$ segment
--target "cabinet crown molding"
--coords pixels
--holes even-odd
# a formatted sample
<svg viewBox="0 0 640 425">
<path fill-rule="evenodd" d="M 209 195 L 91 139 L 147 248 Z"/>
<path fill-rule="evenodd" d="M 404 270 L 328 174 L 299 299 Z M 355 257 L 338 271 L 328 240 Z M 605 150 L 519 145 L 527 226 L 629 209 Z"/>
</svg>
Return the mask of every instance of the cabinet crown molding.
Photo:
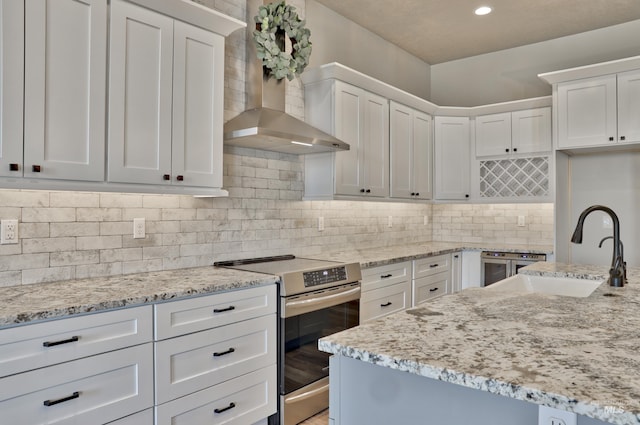
<svg viewBox="0 0 640 425">
<path fill-rule="evenodd" d="M 640 56 L 635 56 L 627 58 L 577 67 L 538 74 L 538 77 L 547 82 L 553 84 L 569 81 L 600 76 L 608 74 L 613 74 L 636 69 L 640 69 Z"/>
</svg>

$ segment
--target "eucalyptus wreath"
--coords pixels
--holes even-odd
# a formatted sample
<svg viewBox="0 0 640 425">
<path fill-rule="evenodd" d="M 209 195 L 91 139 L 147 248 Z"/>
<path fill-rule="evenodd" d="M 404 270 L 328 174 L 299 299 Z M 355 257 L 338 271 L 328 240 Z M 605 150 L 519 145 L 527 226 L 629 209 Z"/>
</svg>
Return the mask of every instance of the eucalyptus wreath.
<svg viewBox="0 0 640 425">
<path fill-rule="evenodd" d="M 253 38 L 256 44 L 257 57 L 262 60 L 263 66 L 268 70 L 269 74 L 279 80 L 285 78 L 292 80 L 296 75 L 301 74 L 308 64 L 312 48 L 310 40 L 310 30 L 305 27 L 305 21 L 298 17 L 295 7 L 285 4 L 284 0 L 280 0 L 266 5 L 259 6 L 258 13 L 254 18 L 256 23 L 256 29 L 253 33 Z M 288 53 L 281 47 L 283 44 L 280 39 L 284 35 L 290 39 L 292 46 L 292 52 Z"/>
</svg>

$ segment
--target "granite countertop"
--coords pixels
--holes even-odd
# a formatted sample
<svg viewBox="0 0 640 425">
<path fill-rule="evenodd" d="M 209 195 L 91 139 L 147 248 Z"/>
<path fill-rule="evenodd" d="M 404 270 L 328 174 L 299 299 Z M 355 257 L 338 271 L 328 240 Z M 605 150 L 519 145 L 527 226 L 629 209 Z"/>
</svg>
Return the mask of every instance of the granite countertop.
<svg viewBox="0 0 640 425">
<path fill-rule="evenodd" d="M 518 252 L 549 255 L 553 253 L 553 245 L 524 245 L 493 243 L 438 242 L 416 244 L 401 245 L 377 248 L 366 248 L 354 250 L 334 251 L 315 255 L 310 258 L 330 261 L 359 262 L 362 268 L 376 267 L 393 263 L 418 259 L 430 256 L 455 252 L 464 250 L 485 251 Z"/>
<path fill-rule="evenodd" d="M 629 269 L 629 282 L 624 288 L 610 288 L 605 281 L 587 298 L 575 298 L 536 294 L 520 295 L 474 288 L 440 298 L 416 308 L 387 316 L 320 340 L 319 345 L 321 350 L 374 364 L 513 398 L 566 410 L 616 424 L 640 424 L 640 269 Z M 609 271 L 606 267 L 567 265 L 552 263 L 536 263 L 520 271 L 528 274 L 606 279 Z"/>
<path fill-rule="evenodd" d="M 23 285 L 0 288 L 0 328 L 45 319 L 59 318 L 78 314 L 146 304 L 190 296 L 212 294 L 218 292 L 277 283 L 277 276 L 213 267 L 200 267 L 196 268 L 134 274 L 102 278 L 96 278 L 50 283 Z"/>
<path fill-rule="evenodd" d="M 128 275 L 6 287 L 0 288 L 0 328 L 46 319 L 60 318 L 72 315 L 157 302 L 189 296 L 211 294 L 222 291 L 275 283 L 279 279 L 275 276 L 215 267 L 201 267 L 189 269 L 134 274 Z M 360 262 L 363 268 L 370 267 L 466 249 L 483 249 L 551 253 L 553 248 L 545 246 L 530 247 L 518 245 L 496 246 L 456 243 L 430 243 L 380 248 L 371 248 L 354 251 L 329 253 L 310 257 L 331 261 Z"/>
</svg>

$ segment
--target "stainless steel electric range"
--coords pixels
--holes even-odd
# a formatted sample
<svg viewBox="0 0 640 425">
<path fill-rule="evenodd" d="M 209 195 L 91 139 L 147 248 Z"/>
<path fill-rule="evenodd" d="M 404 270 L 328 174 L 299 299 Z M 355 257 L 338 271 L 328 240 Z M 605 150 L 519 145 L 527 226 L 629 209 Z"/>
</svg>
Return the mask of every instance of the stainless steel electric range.
<svg viewBox="0 0 640 425">
<path fill-rule="evenodd" d="M 279 276 L 278 294 L 279 298 L 278 309 L 279 318 L 278 333 L 278 366 L 279 412 L 270 419 L 270 425 L 294 425 L 328 407 L 329 376 L 329 354 L 317 350 L 317 343 L 320 338 L 358 325 L 361 272 L 359 263 L 343 263 L 301 258 L 288 255 L 282 256 L 230 261 L 216 262 L 216 266 L 269 274 Z"/>
</svg>

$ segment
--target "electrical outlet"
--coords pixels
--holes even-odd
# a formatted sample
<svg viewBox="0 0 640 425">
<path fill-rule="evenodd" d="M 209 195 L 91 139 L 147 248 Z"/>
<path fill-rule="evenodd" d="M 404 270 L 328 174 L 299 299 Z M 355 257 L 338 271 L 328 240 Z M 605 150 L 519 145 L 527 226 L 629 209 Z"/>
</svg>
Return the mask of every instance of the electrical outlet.
<svg viewBox="0 0 640 425">
<path fill-rule="evenodd" d="M 545 406 L 539 406 L 538 425 L 577 425 L 577 414 L 570 412 L 549 407 Z"/>
<path fill-rule="evenodd" d="M 520 227 L 524 227 L 526 223 L 525 218 L 525 216 L 519 215 L 517 219 L 517 226 Z"/>
<path fill-rule="evenodd" d="M 145 238 L 145 218 L 134 218 L 133 221 L 133 237 L 134 239 Z"/>
<path fill-rule="evenodd" d="M 428 225 L 429 221 L 429 219 L 427 215 L 424 215 L 423 218 L 423 225 Z"/>
<path fill-rule="evenodd" d="M 0 244 L 17 244 L 19 240 L 18 233 L 18 220 L 12 219 L 8 220 L 1 220 L 0 223 L 1 230 L 0 233 Z"/>
<path fill-rule="evenodd" d="M 393 226 L 393 218 L 390 214 L 388 217 L 388 228 L 392 228 Z"/>
<path fill-rule="evenodd" d="M 324 231 L 325 227 L 324 221 L 324 217 L 318 217 L 318 231 Z"/>
</svg>

